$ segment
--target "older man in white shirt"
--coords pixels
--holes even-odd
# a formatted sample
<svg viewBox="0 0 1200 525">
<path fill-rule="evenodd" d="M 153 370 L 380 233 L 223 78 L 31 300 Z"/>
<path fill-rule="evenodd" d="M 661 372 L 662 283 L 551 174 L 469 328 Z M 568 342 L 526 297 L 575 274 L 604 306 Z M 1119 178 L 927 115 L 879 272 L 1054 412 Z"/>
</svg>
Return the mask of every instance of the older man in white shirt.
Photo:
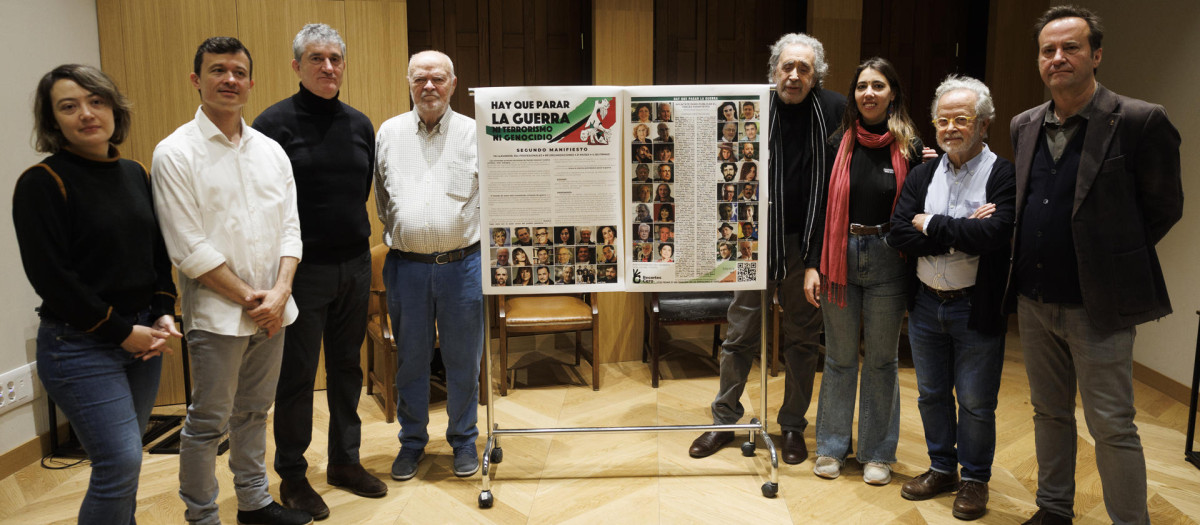
<svg viewBox="0 0 1200 525">
<path fill-rule="evenodd" d="M 273 401 L 281 363 L 284 329 L 299 313 L 290 293 L 293 275 L 303 251 L 290 161 L 278 144 L 245 124 L 241 113 L 253 84 L 250 52 L 235 38 L 214 36 L 197 49 L 191 81 L 202 100 L 195 117 L 158 144 L 154 152 L 152 170 L 155 205 L 169 255 L 179 271 L 184 328 L 189 344 L 193 389 L 180 447 L 180 494 L 187 507 L 185 518 L 190 523 L 219 523 L 215 466 L 218 445 L 227 429 L 230 436 L 230 467 L 234 474 L 238 507 L 237 522 L 245 524 L 304 524 L 313 521 L 307 512 L 280 507 L 269 495 L 265 464 L 266 415 Z"/>
<path fill-rule="evenodd" d="M 392 479 L 407 480 L 415 476 L 428 439 L 430 366 L 435 338 L 440 335 L 440 347 L 447 378 L 449 424 L 445 435 L 454 452 L 453 472 L 462 478 L 478 472 L 477 431 L 478 382 L 483 333 L 476 133 L 475 121 L 450 109 L 449 102 L 457 84 L 451 59 L 438 51 L 424 51 L 411 56 L 407 76 L 415 110 L 392 118 L 380 126 L 376 139 L 376 200 L 386 243 L 391 247 L 383 270 L 393 328 L 400 333 L 396 379 L 401 448 L 392 466 Z"/>
</svg>

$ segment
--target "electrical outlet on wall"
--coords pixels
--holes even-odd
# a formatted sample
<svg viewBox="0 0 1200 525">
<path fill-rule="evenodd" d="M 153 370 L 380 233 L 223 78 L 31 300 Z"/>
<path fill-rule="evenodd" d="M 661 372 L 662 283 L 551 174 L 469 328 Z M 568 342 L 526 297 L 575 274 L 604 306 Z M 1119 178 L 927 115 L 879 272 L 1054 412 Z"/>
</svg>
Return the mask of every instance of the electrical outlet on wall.
<svg viewBox="0 0 1200 525">
<path fill-rule="evenodd" d="M 35 362 L 17 368 L 0 375 L 0 414 L 32 401 L 34 397 L 34 375 L 36 368 Z"/>
</svg>

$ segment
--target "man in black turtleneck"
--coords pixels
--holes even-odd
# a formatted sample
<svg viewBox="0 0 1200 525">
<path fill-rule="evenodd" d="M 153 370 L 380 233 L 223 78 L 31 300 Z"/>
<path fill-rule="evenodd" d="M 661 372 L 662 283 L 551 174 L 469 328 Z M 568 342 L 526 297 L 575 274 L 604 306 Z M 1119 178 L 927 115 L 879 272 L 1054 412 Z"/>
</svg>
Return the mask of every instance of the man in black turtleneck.
<svg viewBox="0 0 1200 525">
<path fill-rule="evenodd" d="M 767 240 L 769 282 L 768 295 L 778 292 L 783 310 L 782 343 L 787 369 L 784 398 L 777 420 L 783 433 L 782 459 L 788 464 L 798 464 L 808 456 L 803 435 L 820 347 L 821 314 L 805 297 L 805 280 L 818 279 L 819 253 L 810 247 L 822 239 L 828 181 L 835 151 L 827 141 L 845 109 L 846 97 L 819 87 L 827 68 L 822 44 L 810 35 L 795 33 L 782 36 L 771 48 L 769 78 L 776 86 L 769 113 L 769 236 Z M 736 291 L 727 315 L 729 324 L 721 353 L 719 391 L 711 406 L 715 424 L 736 424 L 745 412 L 740 402 L 748 374 L 761 342 L 762 291 Z M 734 432 L 705 432 L 693 442 L 689 452 L 692 457 L 707 457 L 732 440 Z"/>
<path fill-rule="evenodd" d="M 296 271 L 292 292 L 301 313 L 288 330 L 275 402 L 274 432 L 276 444 L 275 469 L 282 479 L 280 494 L 283 505 L 308 511 L 316 519 L 323 519 L 331 511 L 305 478 L 308 465 L 303 456 L 311 441 L 314 381 L 322 340 L 325 344 L 325 363 L 329 412 L 328 483 L 365 497 L 383 497 L 388 486 L 362 468 L 359 458 L 361 422 L 356 412 L 361 392 L 360 346 L 364 340 L 371 273 L 369 243 L 370 229 L 365 204 L 372 184 L 375 149 L 373 125 L 365 115 L 337 99 L 345 66 L 345 44 L 337 31 L 324 24 L 307 24 L 294 38 L 292 67 L 300 79 L 300 92 L 271 106 L 256 118 L 254 127 L 281 144 L 293 166 L 305 258 Z"/>
</svg>

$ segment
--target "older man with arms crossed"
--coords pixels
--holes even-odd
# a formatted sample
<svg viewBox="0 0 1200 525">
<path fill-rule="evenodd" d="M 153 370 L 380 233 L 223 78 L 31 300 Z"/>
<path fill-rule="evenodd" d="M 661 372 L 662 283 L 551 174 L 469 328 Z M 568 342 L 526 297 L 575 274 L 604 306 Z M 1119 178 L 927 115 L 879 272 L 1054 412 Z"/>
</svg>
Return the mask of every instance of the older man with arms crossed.
<svg viewBox="0 0 1200 525">
<path fill-rule="evenodd" d="M 909 303 L 909 333 L 919 392 L 918 399 L 931 465 L 928 471 L 905 483 L 900 494 L 908 500 L 925 500 L 944 492 L 959 491 L 951 510 L 956 519 L 973 520 L 985 514 L 996 438 L 995 412 L 1002 371 L 1006 317 L 1001 310 L 1015 207 L 1014 165 L 994 154 L 983 141 L 996 112 L 988 88 L 976 79 L 951 75 L 937 87 L 932 112 L 938 146 L 946 153 L 938 160 L 922 164 L 909 173 L 898 201 L 887 242 L 909 256 L 917 257 L 917 273 Z"/>
<path fill-rule="evenodd" d="M 1183 204 L 1179 151 L 1180 137 L 1161 106 L 1115 94 L 1096 82 L 1095 74 L 1102 57 L 1100 20 L 1093 12 L 1072 5 L 1050 8 L 1036 23 L 1039 73 L 1053 100 L 1013 117 L 1010 130 L 1015 149 L 1017 186 L 1016 234 L 1007 305 L 1015 304 L 1034 410 L 1035 443 L 1038 466 L 1037 512 L 1027 523 L 1070 523 L 1073 512 L 1077 434 L 1074 399 L 1078 387 L 1087 427 L 1095 442 L 1095 456 L 1108 515 L 1114 523 L 1148 523 L 1146 468 L 1141 442 L 1135 425 L 1132 355 L 1136 325 L 1168 315 L 1172 310 L 1155 246 L 1181 217 Z"/>
<path fill-rule="evenodd" d="M 771 203 L 768 271 L 771 281 L 767 295 L 778 293 L 785 312 L 783 324 L 783 348 L 787 369 L 784 397 L 778 420 L 783 432 L 782 460 L 795 465 L 807 458 L 807 447 L 803 436 L 820 346 L 821 316 L 814 302 L 806 302 L 805 281 L 818 280 L 819 251 L 811 250 L 812 242 L 821 242 L 828 177 L 834 156 L 833 147 L 826 142 L 846 106 L 845 96 L 819 87 L 828 68 L 820 41 L 802 33 L 785 34 L 771 47 L 769 80 L 777 85 L 770 108 L 770 159 L 768 169 Z M 762 291 L 737 291 L 728 312 L 729 325 L 721 353 L 719 391 L 711 406 L 714 424 L 734 424 L 745 414 L 740 400 L 748 375 L 761 341 Z M 709 456 L 734 439 L 734 432 L 706 432 L 692 442 L 689 455 L 698 458 Z"/>
<path fill-rule="evenodd" d="M 155 206 L 169 255 L 178 269 L 184 324 L 190 352 L 193 390 L 180 444 L 180 495 L 186 505 L 185 519 L 190 523 L 218 523 L 216 460 L 219 442 L 228 429 L 230 442 L 229 466 L 234 475 L 238 507 L 237 521 L 246 524 L 310 524 L 310 514 L 278 505 L 269 494 L 265 463 L 266 420 L 279 377 L 285 327 L 297 318 L 297 308 L 291 294 L 292 278 L 303 251 L 292 171 L 287 156 L 277 143 L 243 123 L 242 110 L 253 86 L 251 55 L 239 40 L 229 37 L 212 37 L 201 44 L 195 55 L 190 83 L 202 100 L 193 120 L 181 126 L 155 148 L 152 167 Z"/>
<path fill-rule="evenodd" d="M 452 110 L 448 105 L 458 83 L 450 57 L 436 51 L 423 51 L 410 58 L 407 78 L 415 110 L 387 120 L 377 134 L 376 197 L 386 243 L 392 248 L 385 261 L 384 276 L 393 328 L 400 334 L 396 380 L 401 448 L 392 466 L 392 479 L 405 480 L 414 477 L 428 440 L 430 366 L 435 338 L 440 333 L 440 345 L 447 378 L 449 424 L 445 435 L 453 449 L 453 472 L 462 478 L 478 471 L 476 441 L 483 310 L 479 245 L 479 205 L 475 121 Z"/>
<path fill-rule="evenodd" d="M 308 465 L 304 455 L 312 440 L 314 381 L 324 339 L 329 426 L 327 482 L 365 497 L 383 497 L 388 487 L 360 465 L 361 421 L 357 414 L 362 382 L 359 354 L 365 332 L 371 265 L 369 246 L 370 229 L 365 204 L 371 188 L 374 158 L 374 129 L 368 117 L 338 99 L 346 62 L 345 45 L 337 31 L 325 24 L 308 24 L 294 37 L 292 67 L 301 81 L 298 93 L 271 106 L 256 118 L 254 128 L 277 141 L 290 158 L 296 185 L 305 259 L 298 267 L 292 286 L 300 317 L 289 328 L 283 351 L 283 362 L 275 397 L 274 434 L 276 445 L 274 468 L 281 478 L 280 495 L 283 505 L 309 512 L 316 519 L 324 519 L 331 511 L 305 478 Z"/>
</svg>

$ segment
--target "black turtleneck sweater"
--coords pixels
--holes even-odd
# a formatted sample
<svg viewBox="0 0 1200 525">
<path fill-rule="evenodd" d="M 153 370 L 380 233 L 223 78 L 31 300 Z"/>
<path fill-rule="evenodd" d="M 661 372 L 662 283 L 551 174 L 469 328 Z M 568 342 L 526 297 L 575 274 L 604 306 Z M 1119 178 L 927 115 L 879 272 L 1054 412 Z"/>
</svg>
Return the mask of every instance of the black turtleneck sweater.
<svg viewBox="0 0 1200 525">
<path fill-rule="evenodd" d="M 112 160 L 95 162 L 63 150 L 25 171 L 17 182 L 13 199 L 13 218 L 23 265 L 29 281 L 43 301 L 38 315 L 63 322 L 78 330 L 93 333 L 107 341 L 119 345 L 132 331 L 131 316 L 150 307 L 153 318 L 174 313 L 175 287 L 172 280 L 171 267 L 153 209 L 149 179 L 144 167 L 135 161 L 119 159 L 115 149 L 110 149 Z"/>
<path fill-rule="evenodd" d="M 254 120 L 253 127 L 279 143 L 291 161 L 295 181 L 304 252 L 303 263 L 332 264 L 346 261 L 362 254 L 369 248 L 370 226 L 365 204 L 371 188 L 375 156 L 374 127 L 366 116 L 337 98 L 325 99 L 315 95 L 301 85 L 298 93 L 269 107 Z"/>
<path fill-rule="evenodd" d="M 871 226 L 889 223 L 898 191 L 891 159 L 891 147 L 871 148 L 856 142 L 851 160 L 848 210 L 850 222 Z M 922 162 L 921 153 L 923 146 L 918 138 L 910 147 L 910 155 L 909 170 Z M 874 134 L 881 135 L 888 132 L 887 120 L 874 125 L 862 124 L 863 128 Z"/>
</svg>

